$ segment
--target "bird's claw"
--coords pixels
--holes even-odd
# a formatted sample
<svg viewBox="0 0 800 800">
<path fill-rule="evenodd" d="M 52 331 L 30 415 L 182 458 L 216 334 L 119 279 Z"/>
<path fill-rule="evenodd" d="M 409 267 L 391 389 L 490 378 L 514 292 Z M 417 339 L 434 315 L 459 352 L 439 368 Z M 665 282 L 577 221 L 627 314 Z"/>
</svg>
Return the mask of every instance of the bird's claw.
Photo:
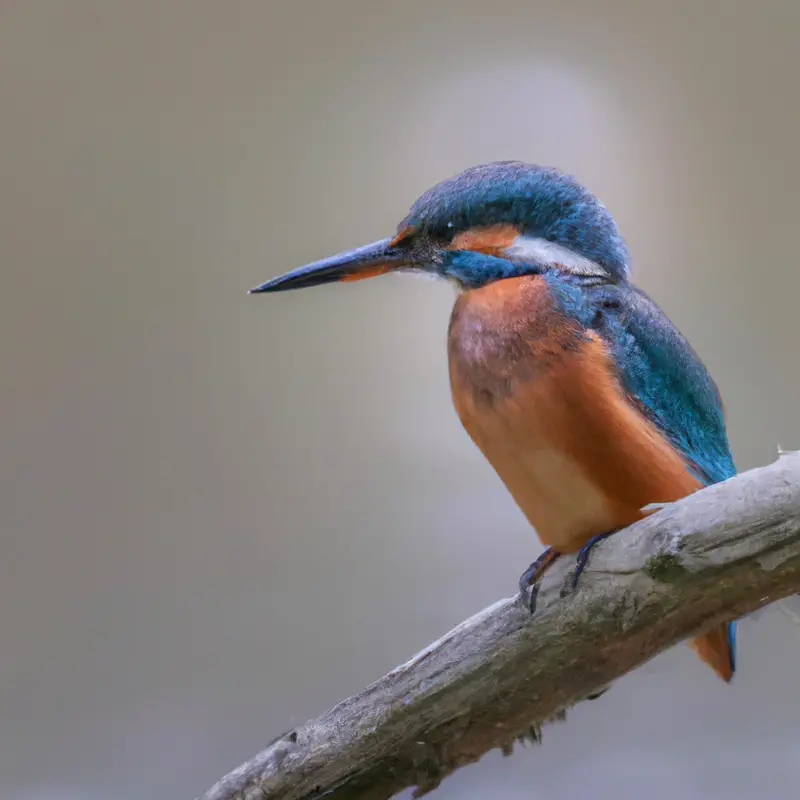
<svg viewBox="0 0 800 800">
<path fill-rule="evenodd" d="M 523 604 L 532 614 L 535 612 L 540 580 L 544 573 L 555 560 L 559 557 L 560 553 L 552 548 L 547 548 L 521 575 L 519 581 L 520 598 Z M 568 587 L 562 588 L 560 595 L 563 598 L 576 588 L 580 576 L 587 565 L 590 552 L 597 543 L 616 533 L 617 529 L 592 537 L 581 549 L 577 555 L 577 562 Z"/>
<path fill-rule="evenodd" d="M 578 581 L 581 575 L 584 571 L 588 563 L 590 553 L 596 544 L 617 532 L 617 529 L 592 537 L 581 549 L 577 555 L 576 566 L 572 574 L 569 587 L 562 590 L 561 596 L 564 597 L 577 587 Z"/>
<path fill-rule="evenodd" d="M 551 548 L 548 548 L 533 562 L 530 565 L 520 577 L 519 582 L 520 597 L 523 604 L 532 615 L 535 611 L 537 598 L 539 590 L 539 580 L 550 565 L 560 554 Z"/>
<path fill-rule="evenodd" d="M 529 612 L 531 614 L 535 613 L 539 587 L 539 583 L 533 583 L 526 586 L 523 586 L 522 580 L 520 580 L 520 599 L 523 605 Z"/>
</svg>

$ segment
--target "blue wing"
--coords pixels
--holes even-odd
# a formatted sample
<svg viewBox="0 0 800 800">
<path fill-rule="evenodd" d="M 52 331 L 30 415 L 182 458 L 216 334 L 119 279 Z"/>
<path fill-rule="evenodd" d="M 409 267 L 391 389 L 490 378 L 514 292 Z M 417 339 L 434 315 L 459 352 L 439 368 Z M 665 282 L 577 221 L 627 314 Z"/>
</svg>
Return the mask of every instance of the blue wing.
<svg viewBox="0 0 800 800">
<path fill-rule="evenodd" d="M 736 471 L 728 440 L 721 397 L 714 381 L 691 346 L 658 306 L 642 291 L 628 284 L 607 289 L 599 303 L 600 317 L 595 311 L 595 319 L 601 319 L 606 325 L 606 334 L 620 372 L 621 380 L 632 401 L 650 418 L 684 456 L 691 469 L 704 484 L 711 484 L 732 477 Z M 736 622 L 728 622 L 722 629 L 732 672 L 736 671 Z"/>
<path fill-rule="evenodd" d="M 707 485 L 732 477 L 736 471 L 728 441 L 721 398 L 714 382 L 703 364 L 689 344 L 663 312 L 645 293 L 625 281 L 617 284 L 593 283 L 588 279 L 550 273 L 546 277 L 554 296 L 565 314 L 574 318 L 586 329 L 597 331 L 609 345 L 617 366 L 621 383 L 631 402 L 659 428 L 685 460 L 700 482 Z M 706 639 L 706 647 L 713 639 L 716 648 L 716 636 L 723 634 L 731 675 L 736 669 L 736 624 L 730 621 L 717 631 L 695 638 L 696 643 Z"/>
<path fill-rule="evenodd" d="M 706 485 L 727 479 L 736 472 L 728 441 L 721 399 L 717 387 L 702 362 L 686 340 L 664 313 L 645 293 L 627 282 L 617 284 L 591 283 L 591 279 L 548 273 L 546 277 L 552 292 L 564 313 L 576 319 L 584 328 L 597 331 L 611 348 L 623 387 L 630 399 L 662 432 L 682 455 L 699 480 Z"/>
<path fill-rule="evenodd" d="M 628 284 L 598 290 L 604 295 L 600 305 L 604 310 L 605 335 L 610 345 L 620 372 L 622 384 L 632 400 L 657 426 L 686 459 L 690 467 L 704 484 L 711 484 L 732 477 L 736 471 L 727 436 L 722 403 L 717 387 L 702 362 L 686 340 L 658 306 L 642 291 Z"/>
</svg>

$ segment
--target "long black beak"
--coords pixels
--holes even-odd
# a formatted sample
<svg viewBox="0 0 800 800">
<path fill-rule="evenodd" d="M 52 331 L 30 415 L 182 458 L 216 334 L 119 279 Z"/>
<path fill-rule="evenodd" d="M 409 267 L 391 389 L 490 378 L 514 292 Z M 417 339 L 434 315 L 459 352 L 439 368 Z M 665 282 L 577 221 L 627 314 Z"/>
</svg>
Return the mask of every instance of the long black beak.
<svg viewBox="0 0 800 800">
<path fill-rule="evenodd" d="M 407 265 L 407 253 L 392 244 L 393 239 L 385 239 L 298 268 L 266 282 L 249 290 L 249 294 L 274 292 L 305 288 L 333 282 L 358 280 L 376 276 Z"/>
</svg>

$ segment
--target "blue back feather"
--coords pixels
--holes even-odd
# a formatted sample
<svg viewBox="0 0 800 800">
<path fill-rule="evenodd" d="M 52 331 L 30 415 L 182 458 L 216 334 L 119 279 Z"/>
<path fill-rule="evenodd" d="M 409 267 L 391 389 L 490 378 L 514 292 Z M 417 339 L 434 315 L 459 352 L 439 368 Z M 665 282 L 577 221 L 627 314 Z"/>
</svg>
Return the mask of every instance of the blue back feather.
<svg viewBox="0 0 800 800">
<path fill-rule="evenodd" d="M 715 383 L 690 345 L 656 304 L 642 291 L 627 283 L 617 287 L 621 303 L 616 323 L 619 327 L 619 335 L 611 339 L 624 386 L 690 464 L 699 480 L 707 485 L 728 479 L 737 472 L 728 441 L 721 398 Z M 727 623 L 728 653 L 732 672 L 736 671 L 736 621 Z"/>
<path fill-rule="evenodd" d="M 615 283 L 600 282 L 562 274 L 554 270 L 544 274 L 552 293 L 562 310 L 584 327 L 596 330 L 608 343 L 618 369 L 620 380 L 631 401 L 655 424 L 683 456 L 700 481 L 707 485 L 732 477 L 736 471 L 727 436 L 721 399 L 717 387 L 702 362 L 687 341 L 653 300 L 642 291 L 626 281 Z"/>
<path fill-rule="evenodd" d="M 715 383 L 692 347 L 653 300 L 642 291 L 626 281 L 616 284 L 603 283 L 591 285 L 574 277 L 551 272 L 545 275 L 555 298 L 565 313 L 576 319 L 586 328 L 597 330 L 610 345 L 618 370 L 621 382 L 630 399 L 661 431 L 684 458 L 698 479 L 708 485 L 728 479 L 737 472 L 728 441 L 721 398 Z M 729 656 L 732 670 L 736 670 L 736 622 L 729 622 L 727 626 Z"/>
<path fill-rule="evenodd" d="M 610 340 L 623 385 L 634 400 L 685 457 L 700 480 L 707 485 L 732 477 L 736 471 L 727 436 L 721 399 L 717 387 L 703 364 L 689 344 L 662 311 L 644 292 L 628 283 L 610 289 L 620 300 L 620 308 L 611 320 Z"/>
</svg>

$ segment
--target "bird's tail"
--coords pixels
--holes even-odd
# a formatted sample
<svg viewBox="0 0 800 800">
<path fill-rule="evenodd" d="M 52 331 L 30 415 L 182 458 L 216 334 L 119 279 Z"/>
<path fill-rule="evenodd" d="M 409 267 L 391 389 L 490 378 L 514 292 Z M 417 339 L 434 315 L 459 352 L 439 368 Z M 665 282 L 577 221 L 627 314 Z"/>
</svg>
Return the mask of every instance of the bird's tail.
<svg viewBox="0 0 800 800">
<path fill-rule="evenodd" d="M 736 670 L 736 621 L 723 625 L 702 635 L 689 640 L 690 645 L 702 660 L 714 670 L 719 677 L 727 683 L 731 681 Z M 671 504 L 669 503 L 651 503 L 640 510 L 649 515 Z"/>
<path fill-rule="evenodd" d="M 701 659 L 713 669 L 722 680 L 730 682 L 736 670 L 736 621 L 725 624 L 691 640 L 690 644 Z"/>
</svg>

